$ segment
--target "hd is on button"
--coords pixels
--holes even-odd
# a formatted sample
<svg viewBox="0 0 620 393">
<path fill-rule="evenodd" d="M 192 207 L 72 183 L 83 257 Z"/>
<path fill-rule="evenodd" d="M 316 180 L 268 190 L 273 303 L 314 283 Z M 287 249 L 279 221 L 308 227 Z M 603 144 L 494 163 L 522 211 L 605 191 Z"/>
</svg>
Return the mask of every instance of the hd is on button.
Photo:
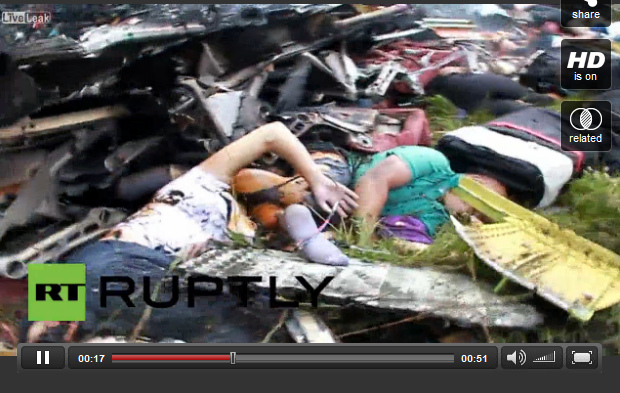
<svg viewBox="0 0 620 393">
<path fill-rule="evenodd" d="M 612 72 L 611 41 L 607 39 L 563 39 L 561 43 L 561 85 L 563 89 L 570 90 L 606 90 L 612 88 Z"/>
</svg>

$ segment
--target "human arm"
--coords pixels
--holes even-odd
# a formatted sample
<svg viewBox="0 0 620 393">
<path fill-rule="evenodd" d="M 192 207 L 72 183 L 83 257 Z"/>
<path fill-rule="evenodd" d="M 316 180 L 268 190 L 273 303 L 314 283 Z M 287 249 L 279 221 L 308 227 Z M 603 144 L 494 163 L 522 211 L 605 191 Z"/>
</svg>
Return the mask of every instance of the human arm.
<svg viewBox="0 0 620 393">
<path fill-rule="evenodd" d="M 411 182 L 412 178 L 412 173 L 407 163 L 395 155 L 388 157 L 366 172 L 359 180 L 356 185 L 355 190 L 360 197 L 358 201 L 358 207 L 353 215 L 364 222 L 364 224 L 372 228 L 378 220 L 388 198 L 389 191 L 393 189 L 401 187 Z"/>
<path fill-rule="evenodd" d="M 228 145 L 200 164 L 200 168 L 230 185 L 234 175 L 241 170 L 268 153 L 274 153 L 289 163 L 308 183 L 318 203 L 324 210 L 329 211 L 339 202 L 338 213 L 344 217 L 357 207 L 357 195 L 346 187 L 329 179 L 316 164 L 304 146 L 290 130 L 280 122 L 274 122 L 260 127 L 238 140 Z"/>
</svg>

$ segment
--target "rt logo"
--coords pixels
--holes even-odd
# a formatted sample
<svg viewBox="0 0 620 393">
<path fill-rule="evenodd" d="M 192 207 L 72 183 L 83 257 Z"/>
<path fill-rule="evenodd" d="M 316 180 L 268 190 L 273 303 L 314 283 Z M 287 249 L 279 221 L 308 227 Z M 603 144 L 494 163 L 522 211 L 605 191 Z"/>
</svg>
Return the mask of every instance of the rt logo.
<svg viewBox="0 0 620 393">
<path fill-rule="evenodd" d="M 85 265 L 81 264 L 28 264 L 28 321 L 85 321 L 86 300 L 85 273 Z"/>
<path fill-rule="evenodd" d="M 583 52 L 578 56 L 577 52 L 570 52 L 568 61 L 567 68 L 571 69 L 574 68 L 575 63 L 577 63 L 577 68 L 589 68 L 587 69 L 594 68 L 592 69 L 600 68 L 604 65 L 605 61 L 605 55 L 600 52 Z"/>
</svg>

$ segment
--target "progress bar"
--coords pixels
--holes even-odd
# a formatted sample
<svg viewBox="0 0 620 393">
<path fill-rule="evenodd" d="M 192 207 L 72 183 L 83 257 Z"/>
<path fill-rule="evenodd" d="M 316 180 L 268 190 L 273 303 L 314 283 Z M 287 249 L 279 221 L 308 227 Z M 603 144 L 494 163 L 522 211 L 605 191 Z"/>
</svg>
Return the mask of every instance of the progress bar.
<svg viewBox="0 0 620 393">
<path fill-rule="evenodd" d="M 71 369 L 181 369 L 185 368 L 202 369 L 254 369 L 277 368 L 401 368 L 498 368 L 498 352 L 495 346 L 470 346 L 456 347 L 452 346 L 420 347 L 407 346 L 369 347 L 354 345 L 347 345 L 342 347 L 325 345 L 288 345 L 271 347 L 246 344 L 233 344 L 219 347 L 214 345 L 131 344 L 127 345 L 71 345 L 67 352 L 68 361 L 67 366 Z"/>
</svg>

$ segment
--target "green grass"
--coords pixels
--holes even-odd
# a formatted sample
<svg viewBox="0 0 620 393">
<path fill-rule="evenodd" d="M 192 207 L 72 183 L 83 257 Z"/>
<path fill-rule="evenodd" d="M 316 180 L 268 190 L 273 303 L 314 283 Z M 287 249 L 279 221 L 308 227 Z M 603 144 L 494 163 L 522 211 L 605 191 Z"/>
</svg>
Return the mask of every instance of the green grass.
<svg viewBox="0 0 620 393">
<path fill-rule="evenodd" d="M 463 126 L 465 123 L 464 119 L 458 118 L 458 109 L 447 99 L 442 96 L 437 95 L 433 96 L 425 97 L 424 102 L 426 114 L 429 120 L 430 125 L 432 132 L 442 132 L 451 131 Z"/>
<path fill-rule="evenodd" d="M 492 120 L 496 117 L 489 113 L 482 110 L 471 113 L 463 117 L 459 116 L 459 110 L 447 99 L 442 96 L 437 95 L 424 98 L 423 105 L 430 124 L 431 131 L 433 132 L 433 142 L 435 143 L 446 133 L 457 129 L 461 127 L 484 124 Z"/>
<path fill-rule="evenodd" d="M 542 213 L 553 221 L 574 231 L 579 235 L 601 245 L 620 255 L 620 237 L 618 233 L 620 226 L 620 177 L 612 177 L 601 171 L 587 171 L 582 178 L 572 182 L 568 191 L 559 198 L 556 205 L 562 209 L 556 213 Z"/>
<path fill-rule="evenodd" d="M 474 256 L 473 252 L 469 247 L 458 235 L 451 224 L 446 224 L 437 233 L 434 244 L 423 250 L 416 251 L 412 250 L 406 250 L 399 246 L 394 239 L 386 238 L 378 238 L 371 242 L 370 238 L 373 232 L 366 229 L 359 229 L 360 225 L 352 225 L 337 229 L 335 233 L 335 238 L 338 244 L 345 253 L 351 257 L 367 261 L 379 261 L 407 267 L 426 266 L 446 267 L 451 269 L 467 267 L 472 263 Z"/>
</svg>

